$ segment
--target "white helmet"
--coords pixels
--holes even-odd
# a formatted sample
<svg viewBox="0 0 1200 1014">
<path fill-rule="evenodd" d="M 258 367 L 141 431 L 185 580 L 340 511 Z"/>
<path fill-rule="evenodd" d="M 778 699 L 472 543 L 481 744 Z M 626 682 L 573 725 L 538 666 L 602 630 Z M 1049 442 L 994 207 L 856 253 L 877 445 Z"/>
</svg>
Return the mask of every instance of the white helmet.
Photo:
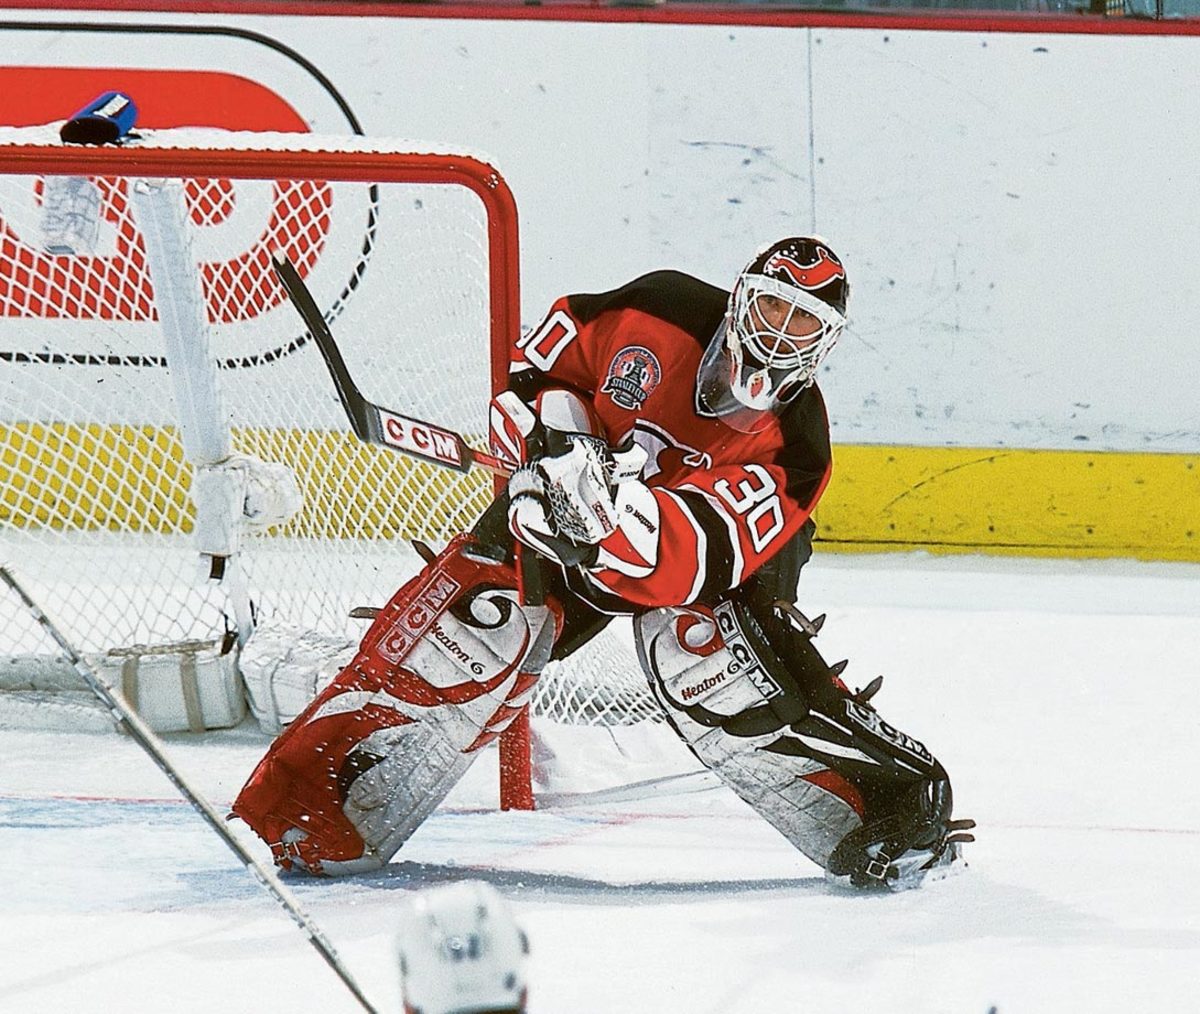
<svg viewBox="0 0 1200 1014">
<path fill-rule="evenodd" d="M 478 881 L 465 881 L 417 892 L 405 905 L 398 933 L 399 966 L 405 1014 L 525 1014 L 527 989 L 524 966 L 528 950 L 527 936 L 517 925 L 505 900 L 492 886 Z"/>
<path fill-rule="evenodd" d="M 719 417 L 738 429 L 752 432 L 763 427 L 767 413 L 776 412 L 812 382 L 817 368 L 835 344 L 845 324 L 849 287 L 844 266 L 824 241 L 813 237 L 793 237 L 774 243 L 757 254 L 739 276 L 731 294 L 725 319 L 705 352 L 698 375 L 697 406 L 705 414 Z"/>
</svg>

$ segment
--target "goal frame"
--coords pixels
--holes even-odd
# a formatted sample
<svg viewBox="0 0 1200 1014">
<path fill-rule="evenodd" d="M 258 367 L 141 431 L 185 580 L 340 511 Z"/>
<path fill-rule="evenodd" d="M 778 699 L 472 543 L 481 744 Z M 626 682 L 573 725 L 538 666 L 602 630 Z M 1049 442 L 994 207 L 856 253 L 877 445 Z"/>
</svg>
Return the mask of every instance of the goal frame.
<svg viewBox="0 0 1200 1014">
<path fill-rule="evenodd" d="M 499 393 L 507 385 L 509 353 L 520 333 L 520 279 L 518 218 L 515 197 L 497 168 L 471 155 L 374 150 L 338 151 L 306 146 L 283 152 L 267 148 L 111 146 L 0 143 L 0 173 L 16 175 L 186 177 L 242 179 L 288 178 L 302 159 L 307 176 L 332 182 L 371 180 L 375 182 L 465 186 L 481 200 L 487 220 L 488 280 L 490 333 L 486 336 L 492 393 Z M 500 805 L 502 809 L 534 809 L 531 775 L 529 714 L 527 708 L 500 738 Z M 291 141 L 320 143 L 317 135 L 296 134 Z"/>
</svg>

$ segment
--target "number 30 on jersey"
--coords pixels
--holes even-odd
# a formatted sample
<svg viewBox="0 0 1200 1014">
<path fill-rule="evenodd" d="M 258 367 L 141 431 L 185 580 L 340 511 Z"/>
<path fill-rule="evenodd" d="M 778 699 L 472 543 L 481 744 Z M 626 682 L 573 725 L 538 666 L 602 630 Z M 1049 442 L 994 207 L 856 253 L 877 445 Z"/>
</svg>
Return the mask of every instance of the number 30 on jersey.
<svg viewBox="0 0 1200 1014">
<path fill-rule="evenodd" d="M 766 547 L 784 528 L 784 516 L 776 482 L 767 470 L 760 464 L 749 464 L 744 467 L 747 476 L 734 482 L 724 478 L 717 480 L 713 486 L 714 491 L 726 502 L 735 513 L 742 516 L 750 535 L 755 552 L 762 553 Z"/>
</svg>

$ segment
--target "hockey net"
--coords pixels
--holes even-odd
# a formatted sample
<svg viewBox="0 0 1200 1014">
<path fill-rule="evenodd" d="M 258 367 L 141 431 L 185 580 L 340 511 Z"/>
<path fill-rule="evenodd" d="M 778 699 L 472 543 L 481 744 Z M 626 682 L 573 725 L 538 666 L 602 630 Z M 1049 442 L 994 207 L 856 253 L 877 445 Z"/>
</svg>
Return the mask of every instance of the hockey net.
<svg viewBox="0 0 1200 1014">
<path fill-rule="evenodd" d="M 487 162 L 456 152 L 310 136 L 163 130 L 118 147 L 63 146 L 50 127 L 0 130 L 0 554 L 85 655 L 166 729 L 228 726 L 244 719 L 239 657 L 265 667 L 280 695 L 312 692 L 309 648 L 333 658 L 365 630 L 349 613 L 354 606 L 380 604 L 420 566 L 408 539 L 440 545 L 472 524 L 495 494 L 492 478 L 425 465 L 354 439 L 320 356 L 272 273 L 269 257 L 277 250 L 296 264 L 337 337 L 351 372 L 369 399 L 457 431 L 473 446 L 486 447 L 487 398 L 505 382 L 508 349 L 520 326 L 515 205 L 503 180 Z M 245 536 L 222 581 L 195 549 L 192 489 L 197 451 L 207 447 L 288 466 L 302 494 L 302 507 L 286 524 Z M 110 725 L 69 669 L 41 644 L 40 632 L 15 601 L 0 597 L 0 724 Z M 604 727 L 658 717 L 630 650 L 610 634 L 544 676 L 533 714 L 558 722 Z M 181 382 L 162 332 L 190 291 L 199 300 L 202 336 L 183 330 L 187 347 L 204 344 L 201 393 Z M 186 268 L 168 280 L 152 255 L 165 230 Z M 273 697 L 250 702 L 265 728 L 288 720 Z M 158 218 L 148 222 L 145 193 L 157 194 Z"/>
</svg>

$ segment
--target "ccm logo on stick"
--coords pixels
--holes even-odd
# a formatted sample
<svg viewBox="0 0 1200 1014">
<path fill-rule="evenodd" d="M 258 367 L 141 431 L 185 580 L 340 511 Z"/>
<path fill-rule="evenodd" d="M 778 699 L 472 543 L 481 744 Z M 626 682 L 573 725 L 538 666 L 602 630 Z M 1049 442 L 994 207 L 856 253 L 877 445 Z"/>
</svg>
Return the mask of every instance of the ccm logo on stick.
<svg viewBox="0 0 1200 1014">
<path fill-rule="evenodd" d="M 384 436 L 387 444 L 421 456 L 456 466 L 462 466 L 462 459 L 458 444 L 454 435 L 422 423 L 386 412 L 381 412 Z"/>
</svg>

